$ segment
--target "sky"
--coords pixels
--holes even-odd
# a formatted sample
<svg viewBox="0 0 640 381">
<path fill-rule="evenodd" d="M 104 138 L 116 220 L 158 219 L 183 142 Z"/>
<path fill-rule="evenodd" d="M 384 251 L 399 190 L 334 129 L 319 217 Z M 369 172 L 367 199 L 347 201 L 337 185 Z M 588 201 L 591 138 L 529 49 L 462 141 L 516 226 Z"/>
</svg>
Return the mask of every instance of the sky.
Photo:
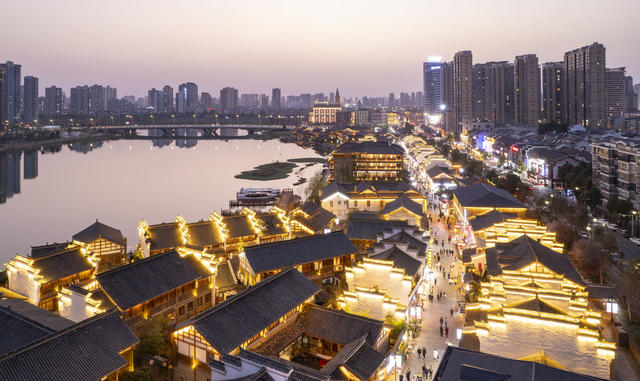
<svg viewBox="0 0 640 381">
<path fill-rule="evenodd" d="M 200 91 L 209 91 L 215 97 L 223 86 L 234 86 L 242 93 L 260 92 L 270 94 L 271 88 L 280 87 L 284 95 L 323 91 L 327 93 L 339 88 L 342 96 L 386 96 L 389 92 L 418 91 L 422 88 L 422 63 L 428 56 L 439 55 L 449 61 L 457 50 L 472 50 L 474 63 L 496 60 L 512 60 L 516 55 L 536 53 L 541 62 L 562 61 L 564 52 L 598 41 L 607 47 L 607 67 L 626 66 L 628 74 L 640 81 L 640 0 L 455 0 L 398 0 L 394 1 L 360 0 L 73 0 L 0 0 L 0 13 L 4 14 L 0 27 L 0 61 L 11 60 L 22 65 L 22 74 L 40 77 L 41 94 L 47 86 L 56 85 L 67 91 L 70 87 L 97 83 L 118 87 L 118 96 L 130 95 L 144 96 L 149 89 L 191 81 L 197 83 Z"/>
</svg>

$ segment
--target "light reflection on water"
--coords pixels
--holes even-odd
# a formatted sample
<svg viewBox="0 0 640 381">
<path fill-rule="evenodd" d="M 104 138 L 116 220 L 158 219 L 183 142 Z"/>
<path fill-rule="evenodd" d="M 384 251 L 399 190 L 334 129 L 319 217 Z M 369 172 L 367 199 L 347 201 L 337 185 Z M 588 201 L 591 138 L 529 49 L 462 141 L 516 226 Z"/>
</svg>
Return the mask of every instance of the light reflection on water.
<svg viewBox="0 0 640 381">
<path fill-rule="evenodd" d="M 250 140 L 198 140 L 196 146 L 186 139 L 175 141 L 123 140 L 78 144 L 63 147 L 59 152 L 43 154 L 39 152 L 4 154 L 0 159 L 0 267 L 16 253 L 28 254 L 31 245 L 70 240 L 72 236 L 97 219 L 122 231 L 128 239 L 128 247 L 134 247 L 137 242 L 136 227 L 142 217 L 150 224 L 173 221 L 178 213 L 188 221 L 206 219 L 213 210 L 227 209 L 229 201 L 241 187 L 290 187 L 302 176 L 308 178 L 321 169 L 321 163 L 305 168 L 301 163 L 287 179 L 266 182 L 236 179 L 234 175 L 264 163 L 304 157 L 319 157 L 316 153 L 293 144 L 282 143 L 277 140 L 264 141 Z M 296 194 L 304 194 L 306 184 L 293 187 Z"/>
</svg>

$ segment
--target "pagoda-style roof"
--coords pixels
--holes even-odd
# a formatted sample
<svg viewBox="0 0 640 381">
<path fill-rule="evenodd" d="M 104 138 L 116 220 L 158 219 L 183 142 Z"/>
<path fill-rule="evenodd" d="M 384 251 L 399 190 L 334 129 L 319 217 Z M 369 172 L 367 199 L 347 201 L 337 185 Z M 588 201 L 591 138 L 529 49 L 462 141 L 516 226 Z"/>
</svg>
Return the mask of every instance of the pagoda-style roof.
<svg viewBox="0 0 640 381">
<path fill-rule="evenodd" d="M 93 242 L 101 238 L 105 239 L 114 243 L 121 245 L 125 245 L 125 240 L 120 230 L 114 228 L 100 222 L 97 219 L 96 222 L 92 224 L 78 233 L 77 233 L 72 237 L 74 241 L 85 243 Z"/>
</svg>

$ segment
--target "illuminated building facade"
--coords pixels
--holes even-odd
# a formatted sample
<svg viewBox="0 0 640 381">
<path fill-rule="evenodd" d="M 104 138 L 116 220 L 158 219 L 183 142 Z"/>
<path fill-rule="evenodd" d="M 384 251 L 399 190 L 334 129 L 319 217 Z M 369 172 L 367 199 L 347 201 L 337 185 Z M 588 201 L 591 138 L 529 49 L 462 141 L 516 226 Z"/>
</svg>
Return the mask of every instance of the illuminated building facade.
<svg viewBox="0 0 640 381">
<path fill-rule="evenodd" d="M 589 308 L 587 285 L 566 256 L 550 249 L 528 236 L 523 236 L 507 243 L 498 243 L 492 248 L 486 250 L 486 271 L 490 279 L 480 284 L 481 292 L 477 303 L 467 304 L 467 311 L 473 323 L 464 327 L 460 346 L 493 354 L 506 354 L 512 358 L 521 359 L 543 352 L 563 367 L 576 372 L 608 378 L 610 363 L 615 355 L 615 344 L 604 339 L 599 330 L 601 314 Z"/>
<path fill-rule="evenodd" d="M 309 124 L 329 124 L 333 125 L 337 123 L 337 113 L 341 111 L 341 107 L 339 91 L 336 90 L 335 100 L 334 98 L 335 103 L 321 102 L 315 102 L 312 110 L 309 114 Z"/>
<path fill-rule="evenodd" d="M 360 181 L 366 181 L 385 182 L 389 181 L 394 182 L 402 181 L 402 175 L 404 168 L 404 150 L 399 146 L 386 141 L 378 142 L 345 143 L 336 149 L 333 153 L 329 163 L 331 172 L 329 181 L 335 181 L 339 183 L 352 183 Z"/>
<path fill-rule="evenodd" d="M 93 253 L 99 259 L 97 272 L 108 267 L 116 267 L 122 265 L 127 251 L 126 238 L 124 238 L 120 230 L 108 226 L 97 221 L 72 237 L 74 243 Z"/>
<path fill-rule="evenodd" d="M 425 196 L 413 187 L 403 182 L 394 183 L 390 182 L 382 183 L 370 183 L 362 182 L 355 185 L 339 184 L 334 182 L 327 185 L 321 191 L 320 198 L 322 207 L 337 216 L 338 220 L 346 220 L 349 214 L 353 212 L 370 212 L 379 213 L 384 211 L 386 205 L 404 196 L 425 208 L 426 204 Z"/>
</svg>

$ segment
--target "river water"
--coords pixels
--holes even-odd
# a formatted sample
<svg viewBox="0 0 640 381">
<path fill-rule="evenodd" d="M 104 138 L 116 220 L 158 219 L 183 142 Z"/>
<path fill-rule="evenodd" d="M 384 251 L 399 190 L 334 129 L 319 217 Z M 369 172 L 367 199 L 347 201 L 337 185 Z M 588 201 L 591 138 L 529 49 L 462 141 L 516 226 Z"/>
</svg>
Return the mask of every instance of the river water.
<svg viewBox="0 0 640 381">
<path fill-rule="evenodd" d="M 208 218 L 211 212 L 229 208 L 229 202 L 242 187 L 293 188 L 296 194 L 305 195 L 306 184 L 293 186 L 300 176 L 308 178 L 322 169 L 322 163 L 306 167 L 302 163 L 285 179 L 269 181 L 235 180 L 234 175 L 264 163 L 304 157 L 320 157 L 316 153 L 293 144 L 270 140 L 197 140 L 164 141 L 136 140 L 117 140 L 61 146 L 61 151 L 53 153 L 25 152 L 0 155 L 0 270 L 15 253 L 28 254 L 32 245 L 71 240 L 72 235 L 87 227 L 97 219 L 106 224 L 120 229 L 127 238 L 130 250 L 138 243 L 136 231 L 139 220 L 143 218 L 150 224 L 173 221 L 178 213 L 189 222 Z"/>
</svg>

